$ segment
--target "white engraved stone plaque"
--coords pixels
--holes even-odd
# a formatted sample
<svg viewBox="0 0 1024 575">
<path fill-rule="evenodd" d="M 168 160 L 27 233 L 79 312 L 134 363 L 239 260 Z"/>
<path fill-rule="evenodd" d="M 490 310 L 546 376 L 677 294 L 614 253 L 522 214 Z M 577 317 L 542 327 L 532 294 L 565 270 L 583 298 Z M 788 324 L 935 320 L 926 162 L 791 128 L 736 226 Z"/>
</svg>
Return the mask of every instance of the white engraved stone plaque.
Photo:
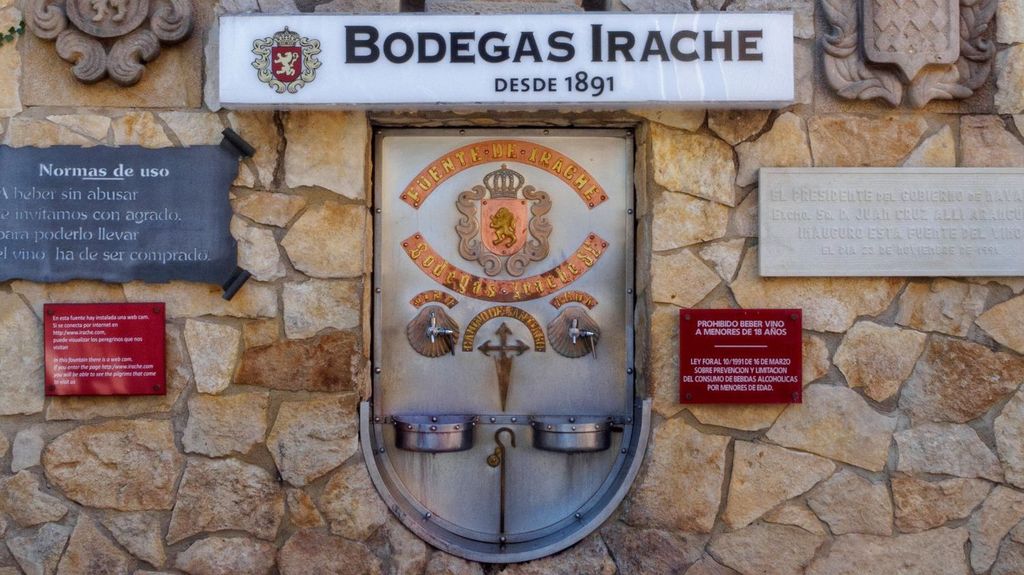
<svg viewBox="0 0 1024 575">
<path fill-rule="evenodd" d="M 760 170 L 760 274 L 769 276 L 1024 276 L 1024 169 L 904 168 L 815 168 L 801 169 L 765 168 Z"/>
</svg>

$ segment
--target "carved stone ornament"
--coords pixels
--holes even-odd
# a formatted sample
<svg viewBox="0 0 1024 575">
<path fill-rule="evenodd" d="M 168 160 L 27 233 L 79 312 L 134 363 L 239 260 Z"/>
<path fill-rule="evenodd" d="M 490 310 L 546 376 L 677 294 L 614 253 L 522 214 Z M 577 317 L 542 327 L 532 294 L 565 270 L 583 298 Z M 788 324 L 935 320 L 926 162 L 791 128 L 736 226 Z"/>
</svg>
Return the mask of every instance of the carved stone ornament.
<svg viewBox="0 0 1024 575">
<path fill-rule="evenodd" d="M 141 80 L 146 64 L 159 56 L 161 44 L 174 44 L 186 39 L 193 29 L 191 0 L 27 0 L 25 19 L 30 30 L 39 38 L 56 41 L 56 51 L 61 58 L 73 64 L 72 71 L 76 79 L 84 83 L 95 83 L 108 76 L 117 83 L 128 87 Z"/>
<path fill-rule="evenodd" d="M 906 99 L 912 106 L 920 108 L 935 99 L 961 99 L 969 97 L 987 81 L 996 49 L 989 32 L 998 0 L 820 0 L 830 30 L 822 39 L 826 79 L 842 98 L 865 100 L 879 98 L 897 107 Z"/>
</svg>

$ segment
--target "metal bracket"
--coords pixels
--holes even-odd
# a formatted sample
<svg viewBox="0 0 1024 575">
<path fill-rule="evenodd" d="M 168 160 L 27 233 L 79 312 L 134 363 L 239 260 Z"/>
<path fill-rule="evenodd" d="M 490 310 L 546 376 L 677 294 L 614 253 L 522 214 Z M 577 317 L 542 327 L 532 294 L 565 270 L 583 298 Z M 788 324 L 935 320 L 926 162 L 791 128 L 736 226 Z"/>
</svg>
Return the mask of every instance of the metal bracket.
<svg viewBox="0 0 1024 575">
<path fill-rule="evenodd" d="M 226 128 L 222 131 L 223 139 L 220 146 L 235 152 L 241 156 L 247 158 L 254 156 L 256 151 L 254 147 L 244 140 L 240 135 L 230 128 Z"/>
<path fill-rule="evenodd" d="M 228 279 L 222 285 L 223 293 L 221 298 L 230 301 L 248 280 L 251 276 L 250 272 L 237 266 Z"/>
</svg>

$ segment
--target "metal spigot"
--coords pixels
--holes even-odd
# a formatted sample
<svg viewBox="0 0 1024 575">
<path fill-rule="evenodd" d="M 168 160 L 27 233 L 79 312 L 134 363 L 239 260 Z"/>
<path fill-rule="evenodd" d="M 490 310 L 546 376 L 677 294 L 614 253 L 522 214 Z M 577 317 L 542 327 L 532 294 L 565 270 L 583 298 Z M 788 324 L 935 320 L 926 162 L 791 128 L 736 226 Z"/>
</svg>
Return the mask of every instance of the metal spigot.
<svg viewBox="0 0 1024 575">
<path fill-rule="evenodd" d="M 592 355 L 596 358 L 596 347 L 593 340 L 598 336 L 596 332 L 589 330 L 581 330 L 579 327 L 579 320 L 574 318 L 571 323 L 569 330 L 570 340 L 574 346 L 578 343 L 579 338 L 583 338 L 586 339 Z"/>
<path fill-rule="evenodd" d="M 438 324 L 435 312 L 431 311 L 430 314 L 430 323 L 426 330 L 427 336 L 433 344 L 438 336 L 445 337 L 449 344 L 449 347 L 453 356 L 455 353 L 454 330 L 446 327 L 439 327 Z"/>
</svg>

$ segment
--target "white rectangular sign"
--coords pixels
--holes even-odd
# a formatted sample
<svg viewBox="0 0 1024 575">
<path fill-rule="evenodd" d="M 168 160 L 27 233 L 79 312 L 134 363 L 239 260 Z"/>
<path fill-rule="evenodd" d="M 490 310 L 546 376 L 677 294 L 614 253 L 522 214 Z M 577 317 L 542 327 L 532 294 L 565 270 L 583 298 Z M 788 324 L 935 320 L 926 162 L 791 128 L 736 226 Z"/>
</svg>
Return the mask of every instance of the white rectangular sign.
<svg viewBox="0 0 1024 575">
<path fill-rule="evenodd" d="M 219 95 L 224 105 L 341 105 L 371 107 L 474 105 L 521 107 L 574 104 L 601 108 L 643 103 L 781 107 L 792 102 L 794 93 L 793 14 L 699 13 L 673 15 L 607 14 L 494 15 L 253 15 L 221 17 L 219 35 Z"/>
<path fill-rule="evenodd" d="M 765 169 L 760 170 L 760 274 L 769 276 L 1024 276 L 1024 169 L 892 168 L 845 169 L 841 168 L 789 169 Z"/>
</svg>

